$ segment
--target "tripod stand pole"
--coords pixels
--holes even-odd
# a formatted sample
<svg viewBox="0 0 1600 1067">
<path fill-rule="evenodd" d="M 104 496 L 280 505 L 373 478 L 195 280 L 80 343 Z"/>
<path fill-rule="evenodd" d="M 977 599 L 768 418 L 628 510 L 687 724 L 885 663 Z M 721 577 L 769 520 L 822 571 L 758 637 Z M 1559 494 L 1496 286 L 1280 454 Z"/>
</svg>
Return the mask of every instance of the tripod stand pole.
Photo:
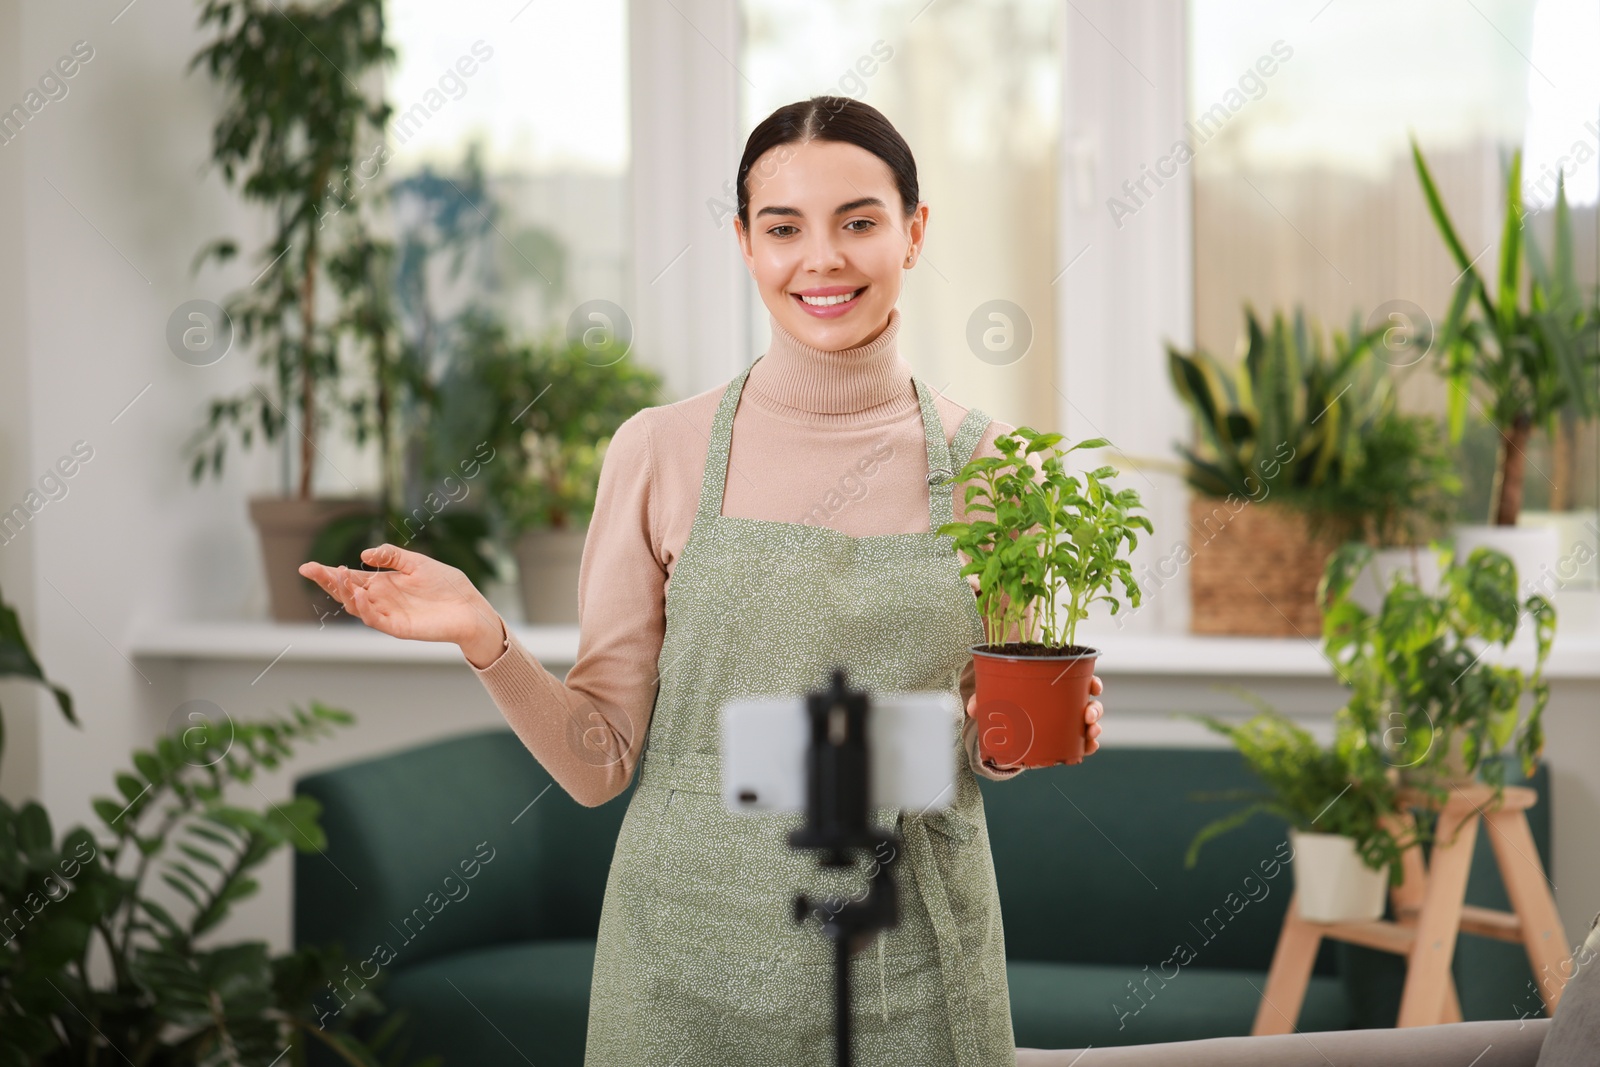
<svg viewBox="0 0 1600 1067">
<path fill-rule="evenodd" d="M 851 954 L 848 933 L 834 936 L 836 969 L 836 1067 L 848 1067 L 852 1062 L 851 1017 L 852 997 L 849 978 L 849 962 Z"/>
<path fill-rule="evenodd" d="M 867 824 L 870 796 L 870 766 L 866 743 L 867 693 L 847 687 L 842 667 L 833 671 L 831 688 L 807 695 L 807 707 L 813 721 L 807 757 L 807 823 L 789 833 L 791 847 L 821 850 L 820 864 L 831 867 L 854 866 L 854 849 L 890 844 L 895 851 L 872 873 L 864 900 L 813 900 L 803 893 L 795 898 L 795 920 L 802 923 L 815 903 L 827 908 L 823 931 L 834 943 L 836 979 L 836 1067 L 850 1067 L 852 1054 L 849 961 L 858 947 L 869 943 L 878 930 L 898 926 L 898 889 L 889 870 L 903 844 L 895 832 L 883 833 Z"/>
</svg>

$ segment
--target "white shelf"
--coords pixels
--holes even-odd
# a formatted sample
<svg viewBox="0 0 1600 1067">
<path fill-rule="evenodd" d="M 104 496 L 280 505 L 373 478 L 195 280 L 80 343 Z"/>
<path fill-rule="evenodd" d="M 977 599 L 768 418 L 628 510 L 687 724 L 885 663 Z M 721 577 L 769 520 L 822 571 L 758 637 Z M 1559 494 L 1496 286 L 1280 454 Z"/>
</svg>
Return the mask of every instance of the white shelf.
<svg viewBox="0 0 1600 1067">
<path fill-rule="evenodd" d="M 466 664 L 456 645 L 439 642 L 402 641 L 355 622 L 330 622 L 324 625 L 220 620 L 216 621 L 148 621 L 134 629 L 125 644 L 136 658 L 176 661 L 222 660 L 362 664 Z M 1104 650 L 1097 671 L 1105 676 L 1298 678 L 1327 679 L 1333 674 L 1318 645 L 1300 638 L 1221 637 L 1188 635 L 1117 634 L 1113 632 L 1090 637 Z M 1550 678 L 1600 679 L 1600 632 L 1558 633 L 1545 671 Z M 543 665 L 568 666 L 575 661 L 580 636 L 577 626 L 510 626 L 517 638 Z M 1531 643 L 1528 638 L 1513 644 L 1512 662 L 1530 663 Z"/>
</svg>

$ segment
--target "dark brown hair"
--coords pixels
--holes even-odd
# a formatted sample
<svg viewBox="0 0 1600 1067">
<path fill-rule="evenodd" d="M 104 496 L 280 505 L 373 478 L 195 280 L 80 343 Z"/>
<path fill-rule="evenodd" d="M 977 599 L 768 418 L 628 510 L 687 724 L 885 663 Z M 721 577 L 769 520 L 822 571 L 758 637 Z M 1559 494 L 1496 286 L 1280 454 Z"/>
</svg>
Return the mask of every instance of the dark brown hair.
<svg viewBox="0 0 1600 1067">
<path fill-rule="evenodd" d="M 752 166 L 763 154 L 774 147 L 817 140 L 841 142 L 857 145 L 882 159 L 893 174 L 903 205 L 904 214 L 909 218 L 919 201 L 918 182 L 915 162 L 908 144 L 881 112 L 869 105 L 850 97 L 819 95 L 778 108 L 759 124 L 748 138 L 740 164 L 736 183 L 738 218 L 747 232 L 749 227 L 747 179 Z"/>
</svg>

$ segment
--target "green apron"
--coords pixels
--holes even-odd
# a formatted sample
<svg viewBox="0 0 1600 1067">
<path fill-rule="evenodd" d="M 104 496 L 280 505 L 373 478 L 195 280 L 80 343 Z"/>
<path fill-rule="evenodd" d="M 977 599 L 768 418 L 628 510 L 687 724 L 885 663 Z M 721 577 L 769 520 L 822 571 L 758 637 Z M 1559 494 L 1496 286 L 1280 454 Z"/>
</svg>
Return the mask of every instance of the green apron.
<svg viewBox="0 0 1600 1067">
<path fill-rule="evenodd" d="M 790 849 L 786 835 L 804 821 L 800 813 L 745 813 L 726 810 L 720 795 L 719 709 L 733 698 L 800 695 L 828 684 L 831 668 L 842 664 L 849 684 L 873 693 L 944 690 L 956 695 L 950 733 L 956 776 L 952 807 L 924 814 L 874 809 L 873 823 L 900 832 L 903 852 L 892 869 L 900 887 L 900 922 L 850 960 L 857 1067 L 1015 1067 L 1000 906 L 981 794 L 962 744 L 961 671 L 984 634 L 974 594 L 949 537 L 932 532 L 953 519 L 951 479 L 969 458 L 990 418 L 972 408 L 948 446 L 929 388 L 916 377 L 930 470 L 929 532 L 856 537 L 822 526 L 721 515 L 733 420 L 749 367 L 726 388 L 712 427 L 697 514 L 667 589 L 659 690 L 640 763 L 638 784 L 626 810 L 609 872 L 599 926 L 587 1034 L 585 1067 L 827 1067 L 834 1059 L 834 955 L 816 909 L 803 925 L 793 918 L 797 893 L 862 899 L 872 863 L 888 859 L 887 846 L 848 869 L 819 867 L 816 852 Z"/>
</svg>

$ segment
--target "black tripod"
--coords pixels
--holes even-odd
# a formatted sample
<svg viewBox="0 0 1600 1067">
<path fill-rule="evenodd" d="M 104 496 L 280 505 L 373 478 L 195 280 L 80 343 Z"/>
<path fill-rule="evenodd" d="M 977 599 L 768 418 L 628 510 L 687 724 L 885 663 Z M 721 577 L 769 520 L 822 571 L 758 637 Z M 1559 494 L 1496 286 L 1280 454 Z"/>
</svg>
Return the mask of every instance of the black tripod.
<svg viewBox="0 0 1600 1067">
<path fill-rule="evenodd" d="M 854 849 L 890 844 L 893 851 L 871 876 L 866 897 L 860 901 L 832 898 L 811 898 L 802 892 L 795 900 L 795 920 L 802 923 L 814 906 L 824 909 L 823 932 L 835 943 L 837 1067 L 851 1065 L 851 993 L 849 981 L 849 959 L 871 942 L 877 930 L 896 927 L 899 916 L 897 885 L 889 871 L 903 841 L 896 832 L 881 833 L 868 825 L 870 790 L 870 755 L 866 743 L 867 692 L 848 688 L 842 667 L 833 669 L 830 689 L 807 693 L 807 710 L 811 718 L 811 734 L 807 754 L 806 824 L 787 835 L 791 848 L 824 850 L 818 861 L 824 867 L 847 867 L 855 865 Z"/>
</svg>

